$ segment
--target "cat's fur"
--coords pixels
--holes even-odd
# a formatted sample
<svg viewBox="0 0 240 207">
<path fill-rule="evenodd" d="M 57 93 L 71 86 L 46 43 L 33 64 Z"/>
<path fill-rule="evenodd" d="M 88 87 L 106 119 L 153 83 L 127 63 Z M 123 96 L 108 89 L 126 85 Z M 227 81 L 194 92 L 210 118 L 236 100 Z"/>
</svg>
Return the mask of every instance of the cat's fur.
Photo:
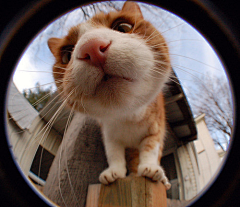
<svg viewBox="0 0 240 207">
<path fill-rule="evenodd" d="M 164 39 L 160 33 L 148 22 L 144 20 L 139 7 L 136 3 L 130 2 L 126 2 L 121 11 L 107 14 L 100 13 L 96 15 L 88 21 L 70 29 L 68 35 L 62 39 L 56 38 L 49 39 L 48 45 L 56 60 L 53 70 L 56 84 L 62 96 L 74 110 L 93 117 L 99 121 L 102 128 L 103 139 L 109 167 L 100 174 L 99 181 L 105 184 L 109 184 L 119 178 L 124 178 L 127 172 L 126 165 L 130 171 L 149 178 L 162 181 L 165 185 L 167 189 L 171 187 L 160 164 L 163 149 L 165 133 L 165 118 L 164 101 L 162 91 L 165 83 L 168 79 L 171 72 L 168 48 Z M 125 148 L 132 148 L 127 153 L 127 158 L 125 159 Z"/>
</svg>

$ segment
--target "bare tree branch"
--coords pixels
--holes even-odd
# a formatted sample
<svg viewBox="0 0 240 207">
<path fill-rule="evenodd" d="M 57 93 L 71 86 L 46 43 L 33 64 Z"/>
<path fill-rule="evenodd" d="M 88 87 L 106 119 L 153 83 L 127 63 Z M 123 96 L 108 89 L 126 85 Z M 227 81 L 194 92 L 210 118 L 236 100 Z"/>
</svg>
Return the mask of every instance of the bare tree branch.
<svg viewBox="0 0 240 207">
<path fill-rule="evenodd" d="M 196 80 L 196 86 L 198 86 L 193 89 L 193 93 L 190 94 L 191 105 L 193 106 L 193 110 L 194 114 L 199 115 L 203 113 L 206 115 L 205 118 L 206 123 L 211 134 L 215 144 L 225 150 L 228 144 L 232 133 L 233 121 L 233 110 L 232 105 L 231 94 L 228 82 L 222 77 L 209 77 L 207 74 L 202 77 Z"/>
</svg>

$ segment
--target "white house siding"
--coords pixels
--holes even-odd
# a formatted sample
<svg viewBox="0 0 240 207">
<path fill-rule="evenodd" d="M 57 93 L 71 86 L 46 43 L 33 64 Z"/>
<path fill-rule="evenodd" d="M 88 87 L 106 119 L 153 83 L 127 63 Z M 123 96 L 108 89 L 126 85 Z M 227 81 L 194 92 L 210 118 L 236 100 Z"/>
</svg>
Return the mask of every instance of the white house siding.
<svg viewBox="0 0 240 207">
<path fill-rule="evenodd" d="M 31 140 L 32 137 L 28 130 L 22 130 L 18 128 L 12 120 L 10 120 L 8 126 L 10 144 L 11 144 L 14 156 L 16 160 L 20 166 L 24 174 L 27 176 L 32 163 L 32 161 L 38 147 L 38 143 Z"/>
<path fill-rule="evenodd" d="M 179 160 L 181 173 L 182 175 L 183 186 L 184 200 L 189 200 L 196 196 L 198 192 L 198 180 L 196 174 L 196 164 L 197 166 L 196 160 L 194 156 L 194 152 L 191 146 L 190 147 L 191 143 L 189 143 L 178 148 L 177 151 L 177 155 Z"/>
<path fill-rule="evenodd" d="M 188 200 L 193 198 L 209 183 L 210 179 L 214 176 L 218 169 L 221 163 L 221 159 L 217 151 L 214 146 L 214 143 L 211 137 L 204 119 L 204 114 L 195 119 L 198 132 L 198 139 L 192 142 L 178 148 L 177 150 L 177 154 L 179 162 L 180 170 L 182 178 L 184 193 L 183 199 Z"/>
<path fill-rule="evenodd" d="M 214 146 L 214 143 L 211 137 L 207 127 L 204 119 L 205 115 L 203 114 L 197 118 L 196 119 L 198 134 L 198 138 L 194 143 L 198 156 L 198 161 L 199 169 L 200 173 L 198 177 L 199 181 L 199 191 L 203 189 L 214 175 L 219 167 L 221 163 L 221 160 Z"/>
<path fill-rule="evenodd" d="M 61 143 L 62 139 L 62 135 L 59 134 L 55 129 L 50 126 L 50 127 L 48 127 L 49 125 L 43 120 L 39 117 L 36 117 L 30 129 L 29 130 L 33 135 L 32 134 L 33 139 L 37 140 L 40 145 L 45 149 L 51 153 L 51 154 L 56 155 L 58 149 Z"/>
<path fill-rule="evenodd" d="M 39 144 L 54 155 L 56 155 L 58 149 L 62 139 L 62 136 L 58 133 L 52 128 L 50 131 L 46 129 L 46 122 L 42 120 L 38 115 L 28 129 L 23 130 L 17 126 L 13 120 L 9 118 L 8 125 L 9 137 L 15 159 L 17 160 L 24 174 L 27 176 L 31 167 L 34 157 L 39 146 Z"/>
</svg>

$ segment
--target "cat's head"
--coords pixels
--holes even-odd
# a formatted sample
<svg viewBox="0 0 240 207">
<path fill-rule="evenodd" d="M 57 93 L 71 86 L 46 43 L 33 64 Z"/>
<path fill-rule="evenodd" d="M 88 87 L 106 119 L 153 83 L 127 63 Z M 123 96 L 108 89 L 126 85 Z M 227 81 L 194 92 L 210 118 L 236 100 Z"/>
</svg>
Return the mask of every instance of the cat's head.
<svg viewBox="0 0 240 207">
<path fill-rule="evenodd" d="M 63 98 L 67 101 L 70 106 L 75 106 L 75 110 L 98 116 L 120 116 L 133 113 L 153 101 L 162 89 L 170 74 L 170 64 L 168 48 L 163 37 L 149 22 L 145 21 L 138 5 L 132 2 L 126 2 L 121 11 L 107 14 L 101 13 L 96 15 L 91 19 L 86 22 L 76 26 L 71 29 L 66 37 L 61 39 L 57 38 L 53 38 L 49 39 L 48 44 L 51 51 L 55 57 L 56 61 L 53 69 L 53 73 L 57 87 Z"/>
</svg>

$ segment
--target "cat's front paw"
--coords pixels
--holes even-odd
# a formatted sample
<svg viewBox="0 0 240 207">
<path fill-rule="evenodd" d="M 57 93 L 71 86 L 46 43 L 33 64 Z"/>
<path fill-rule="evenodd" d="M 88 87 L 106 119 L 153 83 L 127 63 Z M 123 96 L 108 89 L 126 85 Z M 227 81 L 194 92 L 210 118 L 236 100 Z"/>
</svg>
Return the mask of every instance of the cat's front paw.
<svg viewBox="0 0 240 207">
<path fill-rule="evenodd" d="M 171 184 L 169 182 L 167 177 L 166 176 L 164 171 L 161 166 L 153 164 L 140 164 L 138 167 L 138 175 L 141 176 L 145 176 L 152 179 L 154 181 L 158 181 L 158 180 L 162 182 L 165 186 L 167 190 L 171 188 Z"/>
<path fill-rule="evenodd" d="M 108 168 L 101 173 L 99 177 L 99 181 L 103 184 L 107 185 L 113 182 L 119 178 L 123 178 L 126 177 L 126 173 L 127 171 L 125 167 L 119 168 L 121 167 L 110 167 Z"/>
</svg>

